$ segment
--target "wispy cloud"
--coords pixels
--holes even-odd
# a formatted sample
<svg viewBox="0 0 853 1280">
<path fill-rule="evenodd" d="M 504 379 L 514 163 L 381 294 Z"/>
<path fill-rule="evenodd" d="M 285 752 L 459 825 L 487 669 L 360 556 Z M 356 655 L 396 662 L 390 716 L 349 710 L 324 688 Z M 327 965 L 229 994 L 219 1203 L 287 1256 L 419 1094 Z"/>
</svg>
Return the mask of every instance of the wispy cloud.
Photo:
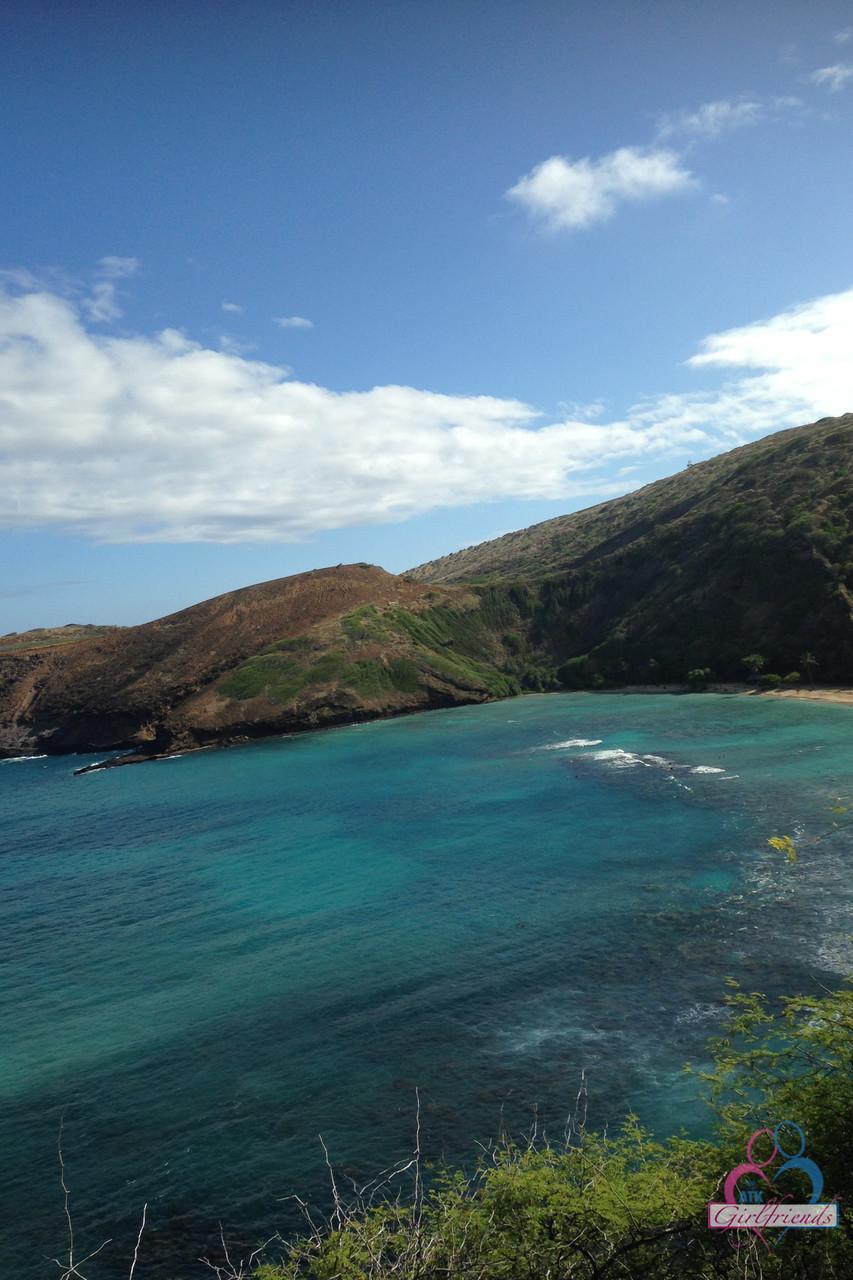
<svg viewBox="0 0 853 1280">
<path fill-rule="evenodd" d="M 835 33 L 833 39 L 836 44 L 843 45 L 849 42 L 853 37 L 853 27 L 847 27 Z"/>
<path fill-rule="evenodd" d="M 223 334 L 219 336 L 218 342 L 219 350 L 228 355 L 241 356 L 249 354 L 255 349 L 256 343 L 242 339 L 229 334 Z"/>
<path fill-rule="evenodd" d="M 107 278 L 116 279 L 130 277 L 138 271 L 141 265 L 139 259 L 132 257 L 124 257 L 112 255 L 106 255 L 99 260 L 99 274 Z"/>
<path fill-rule="evenodd" d="M 853 64 L 834 64 L 814 71 L 809 78 L 815 85 L 826 87 L 834 93 L 843 89 L 853 76 Z"/>
<path fill-rule="evenodd" d="M 283 329 L 314 329 L 314 324 L 310 319 L 297 315 L 283 316 L 273 317 L 273 323 Z"/>
<path fill-rule="evenodd" d="M 708 138 L 716 138 L 731 130 L 760 123 L 766 116 L 766 105 L 756 100 L 742 99 L 738 100 L 719 100 L 706 103 L 692 109 L 685 108 L 666 115 L 661 119 L 658 130 L 658 137 L 663 140 L 676 136 L 696 136 Z"/>
<path fill-rule="evenodd" d="M 83 310 L 90 320 L 96 323 L 108 323 L 123 315 L 118 301 L 116 280 L 128 278 L 137 272 L 141 264 L 137 258 L 108 255 L 100 259 L 95 273 L 96 279 L 89 292 L 82 302 Z"/>
<path fill-rule="evenodd" d="M 242 305 L 229 301 L 223 301 L 221 304 L 221 309 L 225 312 L 238 314 L 242 313 L 243 309 Z"/>
<path fill-rule="evenodd" d="M 676 153 L 667 149 L 624 147 L 596 159 L 584 158 L 575 161 L 563 156 L 554 156 L 538 165 L 506 192 L 506 196 L 552 230 L 579 230 L 611 217 L 621 204 L 651 200 L 685 192 L 695 185 L 695 180 Z"/>
<path fill-rule="evenodd" d="M 99 323 L 109 322 L 120 317 L 122 313 L 116 299 L 116 292 L 114 284 L 110 280 L 97 281 L 93 286 L 89 295 L 84 299 L 82 304 L 89 319 Z"/>
<path fill-rule="evenodd" d="M 5 445 L 0 471 L 0 521 L 5 527 L 56 527 L 99 539 L 126 541 L 244 541 L 301 539 L 322 530 L 368 523 L 395 522 L 425 511 L 501 499 L 557 499 L 611 495 L 620 488 L 619 468 L 655 465 L 667 470 L 688 456 L 696 459 L 773 430 L 853 407 L 853 289 L 813 301 L 763 321 L 708 336 L 687 363 L 697 374 L 729 375 L 720 388 L 653 397 L 613 419 L 579 408 L 549 423 L 528 403 L 485 395 L 459 396 L 394 385 L 343 393 L 288 379 L 285 370 L 253 358 L 206 348 L 174 330 L 132 337 L 93 333 L 71 301 L 52 292 L 0 293 L 0 430 Z"/>
<path fill-rule="evenodd" d="M 745 96 L 733 99 L 722 99 L 704 103 L 694 108 L 685 108 L 666 114 L 659 119 L 657 137 L 659 141 L 682 140 L 684 144 L 701 140 L 716 140 L 733 131 L 747 127 L 782 121 L 800 113 L 805 109 L 802 99 L 792 95 L 777 95 L 771 97 L 761 98 Z"/>
</svg>

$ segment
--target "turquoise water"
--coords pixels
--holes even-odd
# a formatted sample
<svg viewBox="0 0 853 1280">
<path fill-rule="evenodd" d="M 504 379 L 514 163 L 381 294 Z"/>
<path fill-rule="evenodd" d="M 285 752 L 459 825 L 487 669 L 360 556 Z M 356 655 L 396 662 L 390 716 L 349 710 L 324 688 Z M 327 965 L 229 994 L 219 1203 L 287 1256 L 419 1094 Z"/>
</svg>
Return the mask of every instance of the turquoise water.
<svg viewBox="0 0 853 1280">
<path fill-rule="evenodd" d="M 469 1161 L 476 1141 L 529 1127 L 533 1113 L 560 1131 L 586 1068 L 592 1125 L 615 1124 L 630 1106 L 659 1130 L 702 1130 L 706 1116 L 681 1068 L 719 1024 L 723 977 L 732 973 L 753 988 L 792 992 L 835 983 L 843 967 L 853 827 L 833 832 L 831 807 L 853 799 L 853 709 L 756 697 L 540 695 L 75 777 L 81 757 L 0 764 L 0 960 L 4 979 L 0 993 L 0 1257 L 15 1280 L 41 1279 L 65 1240 L 56 1148 L 60 1116 L 77 1233 L 83 1252 L 114 1237 L 93 1277 L 125 1276 L 142 1202 L 150 1204 L 141 1280 L 169 1280 L 201 1273 L 195 1258 L 212 1248 L 220 1220 L 239 1247 L 294 1223 L 288 1194 L 325 1194 L 321 1133 L 337 1166 L 366 1180 L 411 1149 L 417 1085 L 422 1097 L 423 1143 L 427 1157 Z M 765 843 L 771 834 L 793 834 L 802 846 L 794 868 Z"/>
</svg>

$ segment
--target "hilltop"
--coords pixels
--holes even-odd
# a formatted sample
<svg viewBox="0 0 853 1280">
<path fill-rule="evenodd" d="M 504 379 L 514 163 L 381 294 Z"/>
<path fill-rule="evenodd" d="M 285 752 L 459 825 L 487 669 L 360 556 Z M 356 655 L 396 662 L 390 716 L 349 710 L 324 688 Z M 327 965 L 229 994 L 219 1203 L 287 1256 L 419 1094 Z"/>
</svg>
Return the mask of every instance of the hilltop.
<svg viewBox="0 0 853 1280">
<path fill-rule="evenodd" d="M 628 495 L 429 562 L 400 577 L 365 563 L 321 569 L 233 591 L 142 626 L 118 628 L 69 627 L 0 637 L 0 754 L 99 752 L 121 748 L 148 755 L 505 696 L 523 690 L 685 680 L 688 671 L 701 667 L 720 680 L 743 678 L 745 654 L 760 652 L 770 673 L 797 671 L 804 653 L 814 654 L 821 681 L 853 681 L 853 414 L 782 432 L 687 469 Z"/>
<path fill-rule="evenodd" d="M 363 564 L 321 569 L 236 590 L 142 626 L 78 632 L 63 645 L 45 644 L 42 632 L 0 640 L 0 753 L 130 750 L 159 753 L 414 710 L 482 700 L 514 691 L 499 669 L 503 661 L 491 626 L 483 621 L 480 598 L 459 587 L 435 589 Z M 467 642 L 454 649 L 454 633 L 465 632 Z"/>
<path fill-rule="evenodd" d="M 60 645 L 71 644 L 97 636 L 112 633 L 121 628 L 86 624 L 66 624 L 62 626 L 50 628 L 39 628 L 20 633 L 14 632 L 0 636 L 0 653 L 34 651 Z"/>
</svg>

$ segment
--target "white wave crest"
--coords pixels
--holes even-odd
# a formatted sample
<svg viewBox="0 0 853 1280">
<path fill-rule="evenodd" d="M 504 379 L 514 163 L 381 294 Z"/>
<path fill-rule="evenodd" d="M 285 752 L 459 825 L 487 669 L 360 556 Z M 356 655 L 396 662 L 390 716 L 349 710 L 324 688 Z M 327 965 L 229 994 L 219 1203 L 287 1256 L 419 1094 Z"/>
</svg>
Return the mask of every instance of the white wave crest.
<svg viewBox="0 0 853 1280">
<path fill-rule="evenodd" d="M 633 768 L 638 766 L 653 767 L 635 753 L 628 752 L 620 748 L 615 748 L 592 753 L 592 758 L 604 763 L 613 768 Z"/>
</svg>

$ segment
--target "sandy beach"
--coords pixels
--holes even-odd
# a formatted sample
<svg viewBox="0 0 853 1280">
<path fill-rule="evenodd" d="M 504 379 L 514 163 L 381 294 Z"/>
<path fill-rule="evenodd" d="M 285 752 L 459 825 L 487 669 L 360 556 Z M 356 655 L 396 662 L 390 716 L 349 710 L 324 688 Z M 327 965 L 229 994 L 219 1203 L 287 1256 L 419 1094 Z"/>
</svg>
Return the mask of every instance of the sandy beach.
<svg viewBox="0 0 853 1280">
<path fill-rule="evenodd" d="M 803 686 L 785 687 L 769 690 L 739 682 L 711 682 L 702 692 L 755 697 L 790 698 L 830 702 L 845 705 L 853 705 L 853 687 L 831 686 Z M 694 691 L 687 684 L 663 683 L 656 685 L 627 685 L 617 689 L 608 689 L 607 692 L 660 694 L 661 693 L 688 694 Z"/>
<path fill-rule="evenodd" d="M 765 696 L 791 698 L 796 698 L 853 705 L 853 688 L 847 687 L 806 688 L 796 687 L 780 689 L 761 694 Z"/>
</svg>

